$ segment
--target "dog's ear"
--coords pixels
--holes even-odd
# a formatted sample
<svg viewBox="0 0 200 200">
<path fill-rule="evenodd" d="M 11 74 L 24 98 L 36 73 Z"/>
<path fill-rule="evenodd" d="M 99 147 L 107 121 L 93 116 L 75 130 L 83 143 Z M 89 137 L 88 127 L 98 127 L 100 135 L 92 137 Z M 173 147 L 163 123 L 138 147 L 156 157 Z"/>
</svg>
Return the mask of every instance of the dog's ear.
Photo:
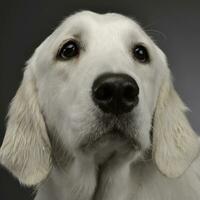
<svg viewBox="0 0 200 200">
<path fill-rule="evenodd" d="M 169 177 L 177 177 L 183 174 L 184 171 L 189 167 L 192 162 L 198 155 L 200 147 L 197 135 L 194 132 L 189 123 L 185 114 L 187 109 L 175 90 L 169 74 L 169 76 L 163 82 L 161 87 L 159 96 L 157 102 L 153 124 L 153 155 L 157 166 L 161 172 L 165 175 Z"/>
<path fill-rule="evenodd" d="M 51 151 L 50 144 L 45 125 L 44 120 L 39 107 L 37 96 L 37 91 L 35 81 L 31 72 L 28 67 L 24 73 L 24 77 L 22 82 L 10 106 L 8 115 L 8 119 L 7 128 L 4 140 L 0 150 L 0 163 L 11 171 L 13 175 L 17 177 L 22 184 L 29 185 L 35 185 L 39 183 L 46 178 L 50 170 L 51 166 L 51 157 L 50 153 Z"/>
</svg>

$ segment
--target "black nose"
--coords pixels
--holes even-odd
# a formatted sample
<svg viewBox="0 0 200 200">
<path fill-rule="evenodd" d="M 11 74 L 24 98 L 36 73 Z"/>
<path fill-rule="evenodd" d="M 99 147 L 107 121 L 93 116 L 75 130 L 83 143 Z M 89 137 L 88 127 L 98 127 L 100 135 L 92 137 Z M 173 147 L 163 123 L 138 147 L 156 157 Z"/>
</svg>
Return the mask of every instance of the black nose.
<svg viewBox="0 0 200 200">
<path fill-rule="evenodd" d="M 99 107 L 103 112 L 108 113 L 117 114 L 121 114 L 129 112 L 137 105 L 139 100 L 138 96 L 139 92 L 139 88 L 136 82 L 133 78 L 126 74 L 121 74 L 107 73 L 99 76 L 94 82 L 92 88 L 92 94 L 93 100 Z"/>
</svg>

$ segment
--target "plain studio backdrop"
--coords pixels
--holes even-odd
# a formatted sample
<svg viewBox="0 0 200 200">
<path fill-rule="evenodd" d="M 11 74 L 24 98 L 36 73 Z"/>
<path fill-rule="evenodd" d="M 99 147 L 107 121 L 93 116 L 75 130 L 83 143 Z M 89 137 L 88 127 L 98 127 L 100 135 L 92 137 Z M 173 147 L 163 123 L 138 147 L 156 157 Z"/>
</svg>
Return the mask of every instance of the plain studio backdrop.
<svg viewBox="0 0 200 200">
<path fill-rule="evenodd" d="M 24 63 L 32 54 L 34 50 L 56 27 L 65 17 L 74 12 L 87 9 L 101 13 L 110 12 L 118 12 L 129 16 L 139 21 L 149 35 L 153 37 L 155 41 L 167 55 L 170 67 L 172 71 L 176 88 L 185 102 L 191 110 L 188 114 L 189 118 L 194 129 L 200 133 L 200 45 L 200 0 L 151 1 L 143 0 L 77 0 L 21 0 L 11 1 L 1 0 L 0 5 L 0 143 L 1 145 L 5 132 L 6 122 L 5 118 L 8 110 L 8 106 L 10 101 L 15 94 L 22 78 Z M 18 181 L 11 176 L 5 169 L 0 168 L 0 200 L 29 200 L 33 199 L 34 195 L 31 189 L 27 189 L 19 185 Z"/>
</svg>

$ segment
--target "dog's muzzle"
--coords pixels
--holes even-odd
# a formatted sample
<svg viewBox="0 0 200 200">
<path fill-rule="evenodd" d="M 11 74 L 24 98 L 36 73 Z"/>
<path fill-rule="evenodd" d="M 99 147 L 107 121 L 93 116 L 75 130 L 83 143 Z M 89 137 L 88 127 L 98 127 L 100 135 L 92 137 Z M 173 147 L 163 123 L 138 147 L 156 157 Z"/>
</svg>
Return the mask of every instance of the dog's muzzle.
<svg viewBox="0 0 200 200">
<path fill-rule="evenodd" d="M 92 97 L 94 102 L 103 112 L 117 115 L 127 113 L 129 112 L 138 104 L 139 100 L 138 96 L 139 94 L 139 88 L 136 82 L 133 78 L 126 74 L 117 73 L 119 74 L 111 73 L 107 73 L 100 75 L 94 82 L 92 88 Z"/>
</svg>

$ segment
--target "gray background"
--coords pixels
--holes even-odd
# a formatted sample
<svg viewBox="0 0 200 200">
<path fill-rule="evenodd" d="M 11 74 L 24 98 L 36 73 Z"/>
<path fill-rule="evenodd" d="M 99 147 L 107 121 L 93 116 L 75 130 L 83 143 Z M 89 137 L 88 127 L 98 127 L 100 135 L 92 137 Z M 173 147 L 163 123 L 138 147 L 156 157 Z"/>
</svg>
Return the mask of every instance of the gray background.
<svg viewBox="0 0 200 200">
<path fill-rule="evenodd" d="M 88 9 L 102 13 L 111 11 L 120 13 L 135 17 L 141 23 L 145 29 L 155 40 L 168 56 L 170 67 L 173 73 L 176 87 L 183 99 L 191 110 L 188 116 L 195 130 L 200 133 L 200 94 L 199 89 L 200 81 L 199 77 L 200 73 L 200 53 L 199 49 L 200 43 L 200 4 L 198 0 L 192 0 L 188 1 L 180 0 L 173 1 L 127 0 L 120 1 L 108 0 L 74 0 L 70 1 L 64 0 L 59 1 L 37 0 L 14 0 L 11 2 L 4 0 L 0 2 L 0 145 L 3 139 L 5 131 L 5 117 L 7 113 L 9 102 L 14 95 L 22 78 L 22 71 L 25 61 L 30 57 L 34 50 L 54 29 L 59 22 L 66 16 L 78 10 Z M 5 170 L 0 168 L 0 199 L 3 200 L 28 200 L 34 197 L 32 190 L 20 187 L 17 181 Z"/>
</svg>

